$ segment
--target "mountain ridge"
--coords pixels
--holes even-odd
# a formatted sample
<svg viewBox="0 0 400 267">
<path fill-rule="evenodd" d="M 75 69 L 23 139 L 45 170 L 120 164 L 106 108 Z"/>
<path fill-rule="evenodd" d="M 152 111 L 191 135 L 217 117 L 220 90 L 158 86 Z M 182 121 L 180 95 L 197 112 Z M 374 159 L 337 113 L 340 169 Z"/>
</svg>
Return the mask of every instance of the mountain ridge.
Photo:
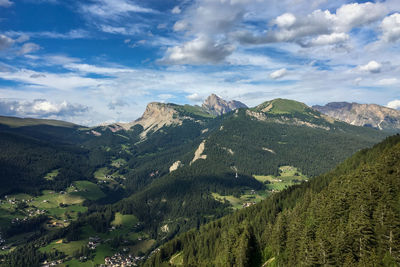
<svg viewBox="0 0 400 267">
<path fill-rule="evenodd" d="M 352 103 L 344 102 L 332 102 L 322 106 L 318 105 L 314 105 L 312 108 L 318 111 L 334 118 L 356 126 L 366 126 L 376 128 L 382 130 L 396 131 L 400 130 L 400 111 L 386 107 L 375 104 L 361 104 L 353 102 Z"/>
</svg>

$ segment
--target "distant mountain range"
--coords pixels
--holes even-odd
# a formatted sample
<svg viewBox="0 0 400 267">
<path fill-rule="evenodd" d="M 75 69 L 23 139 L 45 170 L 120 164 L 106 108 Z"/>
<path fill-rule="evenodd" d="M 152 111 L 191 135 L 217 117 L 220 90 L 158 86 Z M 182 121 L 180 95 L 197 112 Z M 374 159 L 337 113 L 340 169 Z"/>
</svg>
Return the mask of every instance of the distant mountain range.
<svg viewBox="0 0 400 267">
<path fill-rule="evenodd" d="M 400 111 L 393 109 L 374 104 L 363 104 L 343 102 L 334 102 L 326 104 L 325 106 L 314 105 L 312 108 L 322 113 L 334 118 L 348 123 L 353 125 L 360 126 L 372 127 L 381 130 L 396 131 L 400 131 Z"/>
<path fill-rule="evenodd" d="M 134 223 L 116 231 L 134 245 L 138 242 L 136 230 L 155 248 L 178 234 L 230 213 L 235 209 L 254 204 L 294 184 L 301 184 L 331 169 L 357 151 L 370 146 L 384 139 L 389 133 L 368 127 L 358 127 L 335 119 L 294 100 L 275 99 L 250 108 L 236 101 L 226 101 L 213 94 L 201 106 L 181 105 L 161 103 L 149 103 L 142 117 L 130 123 L 118 123 L 93 127 L 84 127 L 63 122 L 5 117 L 0 117 L 0 160 L 0 197 L 17 193 L 27 193 L 40 197 L 45 190 L 74 192 L 70 185 L 89 184 L 98 191 L 100 198 L 86 203 L 88 212 L 79 216 L 79 223 L 60 229 L 60 235 L 51 235 L 45 228 L 39 236 L 46 236 L 40 246 L 54 244 L 66 235 L 80 244 L 85 243 L 86 233 L 89 224 L 91 233 L 111 240 L 119 235 L 108 230 L 119 215 L 135 217 Z M 11 223 L 12 213 L 0 214 L 0 227 L 9 236 L 16 232 Z M 50 220 L 60 219 L 59 215 L 47 214 Z M 18 239 L 9 242 L 10 246 L 19 246 Z M 19 259 L 12 252 L 9 260 Z M 22 247 L 14 253 L 26 253 Z M 33 266 L 14 263 L 9 266 Z M 122 249 L 125 243 L 116 246 Z M 76 257 L 71 252 L 68 257 Z M 19 232 L 26 231 L 22 227 Z M 45 257 L 39 253 L 37 257 Z M 28 247 L 34 249 L 36 245 Z"/>
</svg>

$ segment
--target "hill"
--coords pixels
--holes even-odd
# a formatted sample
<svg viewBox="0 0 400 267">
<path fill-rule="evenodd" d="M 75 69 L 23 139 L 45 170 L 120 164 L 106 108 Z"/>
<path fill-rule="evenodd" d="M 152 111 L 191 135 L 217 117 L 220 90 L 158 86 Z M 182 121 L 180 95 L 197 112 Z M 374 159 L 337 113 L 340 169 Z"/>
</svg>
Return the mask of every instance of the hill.
<svg viewBox="0 0 400 267">
<path fill-rule="evenodd" d="M 267 199 L 263 202 L 181 235 L 166 244 L 147 261 L 145 266 L 282 266 L 316 265 L 343 266 L 397 266 L 400 261 L 399 255 L 400 245 L 398 241 L 400 220 L 398 202 L 400 194 L 400 171 L 398 167 L 400 163 L 400 136 L 394 136 L 368 150 L 362 150 L 330 172 L 314 179 L 308 183 L 292 187 Z"/>
</svg>

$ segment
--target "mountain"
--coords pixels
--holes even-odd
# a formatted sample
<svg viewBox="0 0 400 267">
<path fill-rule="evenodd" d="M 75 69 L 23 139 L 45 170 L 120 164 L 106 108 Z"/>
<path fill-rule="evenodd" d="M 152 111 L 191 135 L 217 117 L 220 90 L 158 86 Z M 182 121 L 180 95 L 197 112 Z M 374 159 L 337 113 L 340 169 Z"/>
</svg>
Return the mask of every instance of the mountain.
<svg viewBox="0 0 400 267">
<path fill-rule="evenodd" d="M 228 102 L 218 96 L 214 94 L 212 94 L 203 102 L 202 107 L 205 111 L 211 114 L 216 116 L 224 114 L 240 108 L 247 108 L 247 106 L 243 103 L 239 101 L 233 100 Z"/>
<path fill-rule="evenodd" d="M 211 118 L 213 117 L 206 113 L 200 108 L 187 105 L 181 106 L 173 104 L 167 104 L 161 103 L 153 102 L 148 104 L 145 111 L 142 116 L 138 119 L 132 122 L 128 123 L 117 123 L 111 126 L 114 131 L 117 131 L 123 129 L 128 130 L 137 125 L 141 126 L 143 129 L 141 136 L 142 138 L 146 137 L 149 132 L 155 132 L 159 130 L 164 127 L 174 126 L 178 126 L 182 125 L 183 121 L 190 120 L 200 122 L 204 118 Z"/>
<path fill-rule="evenodd" d="M 197 106 L 183 105 L 184 106 L 168 103 L 161 103 L 153 102 L 148 104 L 142 116 L 137 120 L 127 123 L 115 123 L 108 126 L 112 131 L 128 130 L 137 125 L 141 126 L 143 130 L 140 137 L 144 138 L 151 132 L 155 132 L 164 127 L 174 126 L 178 126 L 182 125 L 183 121 L 190 120 L 198 122 L 196 123 L 201 123 L 203 119 L 207 119 L 222 115 L 226 113 L 230 112 L 239 108 L 247 108 L 246 105 L 238 101 L 233 100 L 228 102 L 214 94 L 211 94 L 203 103 L 202 107 Z"/>
<path fill-rule="evenodd" d="M 400 262 L 400 212 L 398 202 L 400 195 L 400 178 L 400 135 L 389 138 L 370 149 L 360 151 L 333 170 L 306 183 L 292 187 L 282 192 L 273 195 L 261 203 L 250 207 L 223 218 L 187 232 L 166 243 L 146 262 L 145 266 L 163 266 L 169 264 L 173 266 L 348 266 L 398 266 Z"/>
<path fill-rule="evenodd" d="M 324 106 L 318 106 L 320 105 L 313 106 L 313 109 L 317 110 L 322 113 L 339 120 L 349 123 L 353 125 L 371 127 L 376 128 L 380 130 L 395 131 L 400 131 L 400 111 L 393 109 L 374 104 L 364 104 L 341 102 L 333 102 L 327 104 Z"/>
<path fill-rule="evenodd" d="M 89 237 L 100 236 L 107 241 L 98 249 L 93 250 L 88 264 L 104 264 L 104 254 L 113 255 L 114 251 L 128 246 L 134 254 L 138 255 L 138 246 L 142 247 L 145 254 L 179 234 L 260 201 L 290 186 L 308 181 L 332 168 L 360 149 L 371 146 L 386 137 L 388 133 L 371 128 L 354 126 L 328 117 L 299 102 L 283 99 L 274 99 L 253 108 L 242 108 L 217 116 L 206 113 L 202 107 L 185 105 L 150 103 L 142 117 L 129 125 L 118 124 L 94 127 L 64 127 L 40 125 L 12 128 L 6 125 L 0 126 L 0 134 L 9 136 L 0 141 L 0 149 L 7 152 L 0 155 L 1 170 L 8 170 L 1 178 L 12 190 L 0 192 L 2 198 L 7 193 L 14 205 L 2 199 L 0 203 L 0 226 L 9 246 L 15 248 L 6 258 L 13 262 L 5 266 L 35 266 L 31 260 L 58 259 L 70 259 L 67 264 L 73 265 L 80 255 L 85 255 L 79 246 L 87 243 Z M 15 227 L 10 219 L 28 217 L 33 207 L 48 210 L 37 220 L 35 215 L 20 227 Z M 28 194 L 33 203 L 17 207 L 21 193 Z M 50 228 L 43 224 L 43 219 L 59 225 Z M 33 257 L 20 257 L 30 251 Z M 60 239 L 66 239 L 69 243 L 59 243 Z M 28 242 L 26 246 L 20 244 L 24 241 Z M 23 259 L 31 261 L 24 264 Z M 56 254 L 44 254 L 50 251 Z"/>
</svg>

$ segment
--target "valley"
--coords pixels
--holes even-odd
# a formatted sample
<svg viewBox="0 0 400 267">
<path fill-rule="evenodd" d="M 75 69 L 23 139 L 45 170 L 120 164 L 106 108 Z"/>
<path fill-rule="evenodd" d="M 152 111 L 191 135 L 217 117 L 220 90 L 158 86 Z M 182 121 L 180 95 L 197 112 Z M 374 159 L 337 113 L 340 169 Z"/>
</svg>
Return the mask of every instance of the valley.
<svg viewBox="0 0 400 267">
<path fill-rule="evenodd" d="M 204 107 L 196 106 L 151 103 L 141 118 L 132 123 L 104 125 L 90 128 L 55 122 L 28 121 L 7 119 L 0 126 L 0 148 L 8 152 L 0 156 L 1 180 L 7 186 L 2 189 L 0 207 L 0 229 L 2 240 L 0 262 L 5 266 L 37 266 L 56 262 L 59 266 L 85 266 L 127 263 L 141 265 L 152 260 L 165 243 L 230 214 L 253 209 L 299 187 L 313 186 L 315 178 L 330 170 L 355 152 L 381 141 L 391 133 L 366 127 L 353 126 L 328 117 L 299 102 L 282 99 L 267 101 L 251 109 L 237 103 L 224 101 L 213 95 Z M 188 259 L 181 251 L 177 251 L 168 260 L 171 265 L 185 265 Z M 212 103 L 219 106 L 212 109 Z"/>
</svg>

